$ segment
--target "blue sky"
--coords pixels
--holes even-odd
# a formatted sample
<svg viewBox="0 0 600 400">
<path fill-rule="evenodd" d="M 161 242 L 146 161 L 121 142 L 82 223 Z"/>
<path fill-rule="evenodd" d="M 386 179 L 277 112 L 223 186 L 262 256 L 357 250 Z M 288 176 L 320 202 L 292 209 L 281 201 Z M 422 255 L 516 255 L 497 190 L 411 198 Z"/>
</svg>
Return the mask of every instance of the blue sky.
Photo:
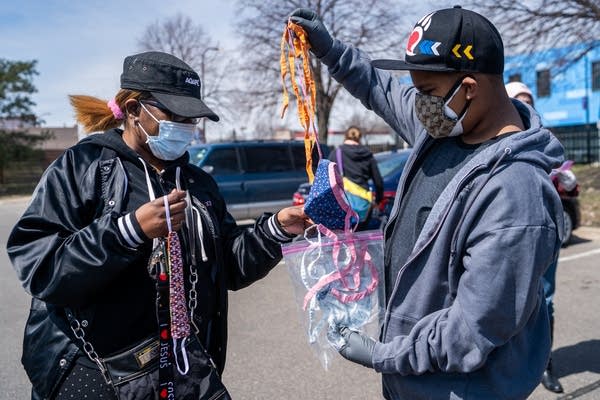
<svg viewBox="0 0 600 400">
<path fill-rule="evenodd" d="M 69 1 L 65 0 L 9 0 L 1 2 L 0 11 L 0 57 L 11 60 L 38 60 L 37 69 L 39 74 L 34 81 L 38 91 L 32 98 L 37 104 L 35 110 L 45 121 L 46 126 L 71 126 L 75 123 L 72 110 L 68 102 L 67 94 L 85 94 L 107 99 L 112 98 L 119 88 L 119 79 L 124 58 L 139 51 L 137 42 L 148 25 L 179 13 L 189 16 L 200 24 L 213 40 L 218 41 L 221 48 L 231 48 L 235 45 L 232 29 L 235 4 L 234 0 L 211 1 L 207 0 L 150 0 L 146 1 L 136 0 Z"/>
</svg>

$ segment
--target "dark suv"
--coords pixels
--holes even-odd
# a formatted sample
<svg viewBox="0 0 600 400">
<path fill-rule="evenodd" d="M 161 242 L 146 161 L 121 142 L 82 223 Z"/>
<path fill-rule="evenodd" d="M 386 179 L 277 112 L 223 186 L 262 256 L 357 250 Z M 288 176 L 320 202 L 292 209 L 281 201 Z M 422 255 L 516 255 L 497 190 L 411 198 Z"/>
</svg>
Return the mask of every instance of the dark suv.
<svg viewBox="0 0 600 400">
<path fill-rule="evenodd" d="M 239 142 L 216 143 L 192 146 L 188 149 L 190 156 L 190 162 L 199 166 L 212 175 L 216 181 L 228 207 L 228 211 L 237 219 L 255 219 L 264 212 L 276 212 L 282 208 L 289 206 L 289 200 L 299 185 L 307 180 L 304 144 L 304 141 L 245 141 Z M 322 145 L 323 157 L 327 157 L 328 149 Z"/>
</svg>

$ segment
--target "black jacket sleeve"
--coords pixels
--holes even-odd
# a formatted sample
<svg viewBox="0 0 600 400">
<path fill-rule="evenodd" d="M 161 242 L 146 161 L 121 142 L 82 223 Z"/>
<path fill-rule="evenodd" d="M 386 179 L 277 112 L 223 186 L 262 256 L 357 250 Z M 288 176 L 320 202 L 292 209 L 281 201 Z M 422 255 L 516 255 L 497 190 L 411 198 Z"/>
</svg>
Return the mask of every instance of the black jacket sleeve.
<svg viewBox="0 0 600 400">
<path fill-rule="evenodd" d="M 120 215 L 113 213 L 97 216 L 102 209 L 101 188 L 96 164 L 98 155 L 79 151 L 75 148 L 68 150 L 46 170 L 33 195 L 31 202 L 9 236 L 7 244 L 7 251 L 19 278 L 26 291 L 34 297 L 52 304 L 74 307 L 84 305 L 97 293 L 105 289 L 108 284 L 139 255 L 136 249 L 129 247 L 119 232 L 117 220 Z"/>
<path fill-rule="evenodd" d="M 258 219 L 251 228 L 240 228 L 228 212 L 222 224 L 223 233 L 225 238 L 225 263 L 227 267 L 228 289 L 233 290 L 241 289 L 262 278 L 281 261 L 282 256 L 281 247 L 282 242 L 278 240 L 269 232 L 268 221 L 270 214 L 265 214 Z"/>
</svg>

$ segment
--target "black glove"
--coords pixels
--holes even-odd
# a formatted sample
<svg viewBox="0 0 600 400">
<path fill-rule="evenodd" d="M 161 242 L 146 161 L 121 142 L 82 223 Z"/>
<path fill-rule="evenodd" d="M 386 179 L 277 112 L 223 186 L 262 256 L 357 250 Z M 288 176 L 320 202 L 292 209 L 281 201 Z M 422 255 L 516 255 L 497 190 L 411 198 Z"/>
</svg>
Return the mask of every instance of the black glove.
<svg viewBox="0 0 600 400">
<path fill-rule="evenodd" d="M 299 8 L 290 14 L 291 21 L 301 26 L 305 31 L 308 37 L 308 40 L 311 46 L 310 50 L 316 56 L 320 58 L 326 54 L 331 48 L 333 44 L 333 39 L 325 26 L 314 11 L 304 8 Z"/>
<path fill-rule="evenodd" d="M 372 357 L 375 345 L 375 341 L 372 339 L 346 327 L 341 327 L 339 331 L 342 337 L 344 338 L 346 343 L 339 349 L 339 353 L 345 358 L 351 361 L 362 365 L 369 368 L 373 368 Z"/>
</svg>

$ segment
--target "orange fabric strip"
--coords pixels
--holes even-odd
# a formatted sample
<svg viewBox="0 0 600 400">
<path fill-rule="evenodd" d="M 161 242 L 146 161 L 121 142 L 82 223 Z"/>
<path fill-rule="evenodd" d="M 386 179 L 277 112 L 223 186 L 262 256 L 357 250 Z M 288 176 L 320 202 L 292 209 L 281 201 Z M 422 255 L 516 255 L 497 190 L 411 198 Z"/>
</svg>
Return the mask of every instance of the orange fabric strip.
<svg viewBox="0 0 600 400">
<path fill-rule="evenodd" d="M 289 21 L 283 33 L 280 46 L 281 50 L 280 64 L 283 89 L 283 100 L 281 116 L 283 118 L 289 105 L 289 94 L 286 84 L 286 78 L 289 74 L 292 90 L 297 100 L 297 110 L 299 121 L 305 132 L 304 138 L 305 144 L 306 168 L 309 182 L 313 183 L 314 177 L 312 166 L 312 153 L 314 146 L 318 141 L 316 129 L 316 89 L 310 64 L 309 52 L 310 46 L 304 30 L 300 26 Z M 297 62 L 301 62 L 302 69 L 298 67 L 299 77 L 296 70 Z"/>
</svg>

